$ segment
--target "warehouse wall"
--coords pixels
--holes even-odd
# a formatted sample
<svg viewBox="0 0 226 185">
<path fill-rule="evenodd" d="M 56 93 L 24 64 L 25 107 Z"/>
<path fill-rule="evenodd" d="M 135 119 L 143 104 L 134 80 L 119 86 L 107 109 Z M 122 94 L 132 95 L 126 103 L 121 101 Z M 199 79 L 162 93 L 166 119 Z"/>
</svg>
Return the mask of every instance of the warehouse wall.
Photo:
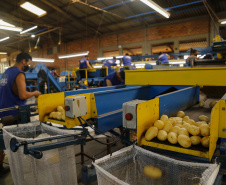
<svg viewBox="0 0 226 185">
<path fill-rule="evenodd" d="M 179 52 L 179 42 L 184 40 L 200 38 L 206 38 L 208 45 L 210 44 L 210 29 L 211 25 L 208 18 L 203 18 L 196 20 L 190 20 L 182 22 L 178 22 L 174 23 L 150 27 L 145 29 L 140 29 L 132 31 L 122 32 L 91 39 L 72 41 L 74 42 L 62 43 L 61 46 L 60 53 L 52 55 L 47 55 L 47 47 L 51 46 L 43 46 L 39 49 L 37 53 L 38 57 L 49 58 L 54 58 L 56 62 L 52 63 L 45 63 L 49 67 L 57 67 L 58 72 L 71 69 L 74 67 L 78 67 L 78 62 L 81 57 L 65 59 L 58 59 L 58 55 L 63 54 L 68 54 L 72 53 L 85 51 L 89 51 L 90 60 L 94 60 L 99 56 L 103 56 L 103 52 L 113 50 L 120 55 L 124 54 L 123 53 L 123 48 L 135 47 L 139 46 L 142 50 L 143 55 L 147 54 L 151 54 L 151 48 L 153 44 L 157 44 L 166 42 L 170 42 L 174 43 L 175 53 Z M 10 59 L 12 59 L 12 55 L 16 55 L 14 53 L 10 55 Z M 32 63 L 33 66 L 37 63 Z"/>
</svg>

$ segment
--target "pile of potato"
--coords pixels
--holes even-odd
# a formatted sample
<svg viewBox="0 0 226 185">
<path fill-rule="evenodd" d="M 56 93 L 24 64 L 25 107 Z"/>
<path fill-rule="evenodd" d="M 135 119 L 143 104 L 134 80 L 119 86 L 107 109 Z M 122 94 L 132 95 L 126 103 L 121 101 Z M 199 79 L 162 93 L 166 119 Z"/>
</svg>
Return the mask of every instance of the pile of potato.
<svg viewBox="0 0 226 185">
<path fill-rule="evenodd" d="M 64 120 L 65 122 L 65 111 L 63 107 L 62 106 L 58 106 L 56 111 L 52 112 L 49 114 L 49 118 L 57 119 L 58 120 Z"/>
<path fill-rule="evenodd" d="M 149 141 L 156 137 L 161 141 L 165 141 L 168 140 L 171 144 L 175 144 L 179 143 L 182 147 L 187 148 L 191 147 L 191 145 L 199 145 L 200 143 L 205 147 L 209 147 L 210 125 L 211 124 L 206 124 L 210 121 L 208 117 L 203 115 L 199 116 L 199 121 L 197 122 L 184 115 L 186 114 L 182 111 L 177 112 L 177 117 L 170 117 L 169 119 L 167 115 L 162 115 L 160 119 L 155 121 L 154 126 L 151 127 L 146 131 L 145 138 L 148 142 Z"/>
</svg>

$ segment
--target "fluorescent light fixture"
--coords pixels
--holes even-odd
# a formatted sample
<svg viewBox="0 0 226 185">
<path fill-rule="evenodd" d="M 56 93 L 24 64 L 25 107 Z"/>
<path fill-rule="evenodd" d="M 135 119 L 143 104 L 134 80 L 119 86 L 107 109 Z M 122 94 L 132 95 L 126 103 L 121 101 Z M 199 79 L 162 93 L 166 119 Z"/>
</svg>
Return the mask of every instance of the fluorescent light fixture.
<svg viewBox="0 0 226 185">
<path fill-rule="evenodd" d="M 13 25 L 4 21 L 0 19 L 0 25 L 12 27 L 15 27 L 15 25 Z"/>
<path fill-rule="evenodd" d="M 104 60 L 113 59 L 113 57 L 99 57 L 101 58 L 97 58 L 97 60 Z M 116 56 L 116 58 L 123 58 L 123 56 Z"/>
<path fill-rule="evenodd" d="M 85 56 L 89 54 L 89 51 L 86 52 L 76 53 L 64 55 L 59 55 L 58 57 L 59 59 L 68 58 L 81 56 Z"/>
<path fill-rule="evenodd" d="M 0 39 L 0 42 L 4 41 L 10 38 L 11 37 L 6 37 L 2 39 Z"/>
<path fill-rule="evenodd" d="M 32 34 L 31 37 L 34 38 L 36 36 Z"/>
<path fill-rule="evenodd" d="M 19 33 L 22 34 L 32 30 L 37 28 L 39 26 L 34 26 L 21 32 Z"/>
<path fill-rule="evenodd" d="M 226 24 L 226 19 L 223 19 L 219 20 L 219 23 L 224 24 Z"/>
<path fill-rule="evenodd" d="M 184 55 L 184 59 L 186 60 L 189 56 L 190 55 Z"/>
<path fill-rule="evenodd" d="M 49 62 L 53 63 L 54 61 L 54 59 L 40 58 L 32 58 L 32 61 L 35 62 Z"/>
<path fill-rule="evenodd" d="M 95 68 L 101 68 L 103 66 L 97 65 L 92 66 Z"/>
<path fill-rule="evenodd" d="M 170 13 L 169 13 L 157 4 L 151 0 L 139 0 L 141 1 L 145 4 L 153 9 L 165 17 L 168 18 L 170 17 Z"/>
<path fill-rule="evenodd" d="M 7 54 L 7 52 L 0 52 L 0 54 Z"/>
<path fill-rule="evenodd" d="M 0 25 L 0 29 L 2 29 L 12 31 L 21 32 L 22 30 L 22 28 L 20 27 L 14 27 L 2 25 Z"/>
<path fill-rule="evenodd" d="M 19 6 L 34 14 L 38 15 L 39 17 L 45 15 L 47 12 L 44 10 L 34 5 L 29 2 L 25 2 Z"/>
</svg>

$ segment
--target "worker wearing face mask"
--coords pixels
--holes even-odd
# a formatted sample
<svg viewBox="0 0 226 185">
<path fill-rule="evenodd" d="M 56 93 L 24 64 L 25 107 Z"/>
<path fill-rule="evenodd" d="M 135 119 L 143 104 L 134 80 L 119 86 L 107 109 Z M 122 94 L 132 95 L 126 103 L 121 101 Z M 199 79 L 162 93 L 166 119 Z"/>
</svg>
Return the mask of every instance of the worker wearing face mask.
<svg viewBox="0 0 226 185">
<path fill-rule="evenodd" d="M 0 79 L 0 109 L 23 105 L 25 105 L 26 101 L 26 99 L 30 98 L 34 96 L 37 97 L 41 94 L 39 91 L 29 92 L 26 89 L 26 83 L 25 76 L 24 72 L 28 70 L 29 68 L 29 63 L 31 62 L 32 58 L 28 53 L 21 53 L 17 55 L 16 62 L 14 66 L 9 68 L 3 73 L 1 78 Z M 4 155 L 3 150 L 0 150 L 0 176 L 10 170 L 3 167 L 3 163 Z M 17 111 L 15 110 L 9 110 L 11 111 L 0 112 L 0 118 L 11 115 L 13 116 L 17 116 Z"/>
</svg>

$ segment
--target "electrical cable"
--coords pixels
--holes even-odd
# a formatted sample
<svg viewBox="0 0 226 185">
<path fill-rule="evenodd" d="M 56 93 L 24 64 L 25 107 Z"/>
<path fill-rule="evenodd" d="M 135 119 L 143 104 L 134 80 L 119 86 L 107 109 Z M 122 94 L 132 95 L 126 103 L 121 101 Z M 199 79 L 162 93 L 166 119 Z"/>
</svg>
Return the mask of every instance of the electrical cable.
<svg viewBox="0 0 226 185">
<path fill-rule="evenodd" d="M 124 131 L 119 138 L 118 136 L 117 139 L 116 138 L 113 142 L 109 143 L 105 143 L 98 140 L 92 136 L 88 133 L 89 137 L 95 141 L 101 144 L 106 145 L 111 145 L 115 143 L 120 139 L 121 139 L 121 136 L 126 132 Z M 83 124 L 80 119 L 81 117 L 78 117 L 78 119 L 82 127 L 85 129 L 84 125 Z M 83 122 L 84 120 L 87 125 L 87 121 L 85 121 L 82 117 L 83 120 Z M 95 129 L 94 129 L 95 131 L 97 130 Z M 89 123 L 88 125 L 90 126 Z M 93 129 L 92 126 L 91 128 Z M 113 139 L 112 136 L 111 138 Z"/>
</svg>

